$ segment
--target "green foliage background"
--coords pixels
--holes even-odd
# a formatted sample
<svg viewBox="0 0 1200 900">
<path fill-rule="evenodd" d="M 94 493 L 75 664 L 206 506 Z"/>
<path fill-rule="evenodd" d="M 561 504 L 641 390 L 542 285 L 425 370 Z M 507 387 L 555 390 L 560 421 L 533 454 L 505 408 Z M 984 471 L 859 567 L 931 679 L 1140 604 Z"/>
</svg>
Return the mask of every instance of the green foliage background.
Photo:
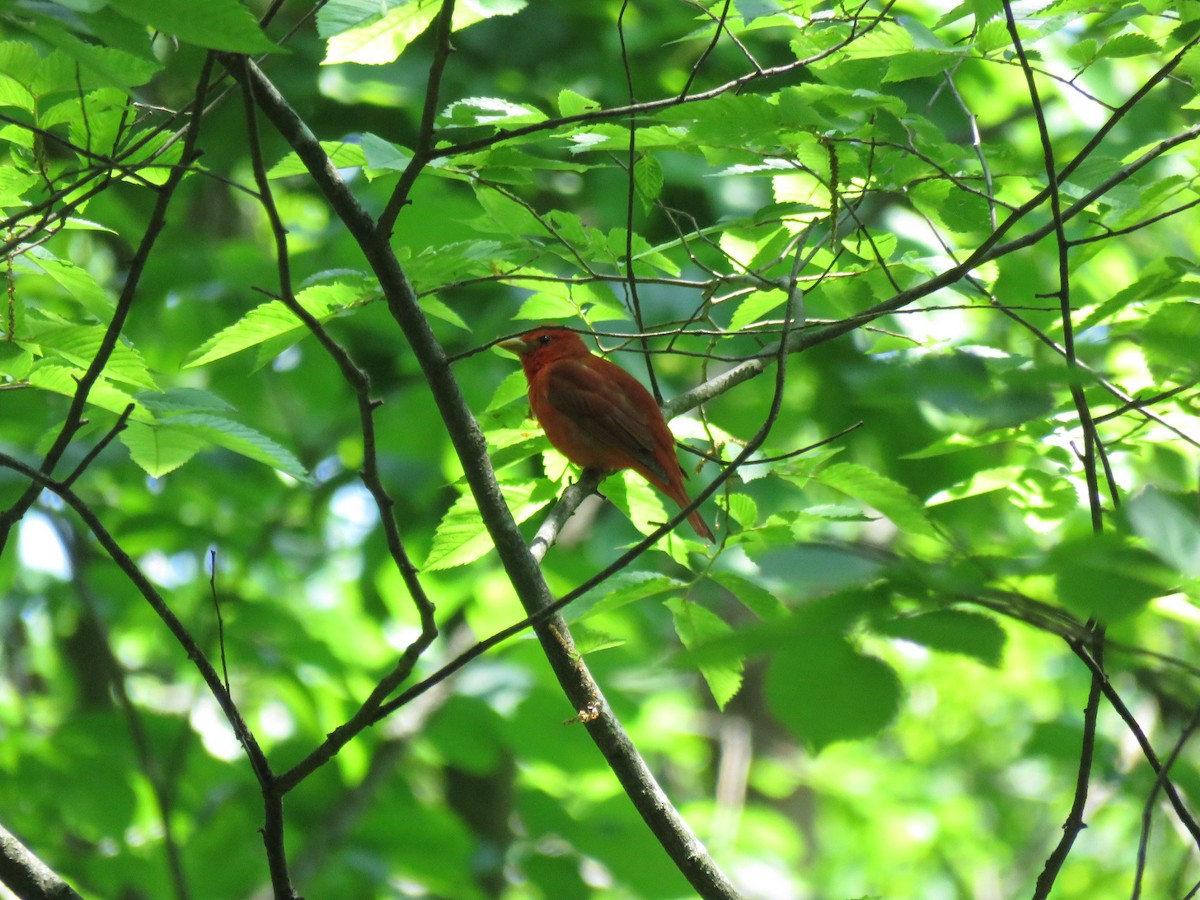
<svg viewBox="0 0 1200 900">
<path fill-rule="evenodd" d="M 563 488 L 578 477 L 530 422 L 519 368 L 493 341 L 547 320 L 596 331 L 617 360 L 677 401 L 676 435 L 710 457 L 682 456 L 698 492 L 769 422 L 768 438 L 702 508 L 719 544 L 673 532 L 564 610 L 579 650 L 664 789 L 745 897 L 999 897 L 1031 894 L 1076 796 L 1082 746 L 1094 748 L 1083 830 L 1054 881 L 1054 897 L 1185 896 L 1200 879 L 1196 727 L 1200 560 L 1197 149 L 1198 8 L 1177 2 L 898 3 L 460 1 L 446 43 L 437 37 L 440 2 L 250 3 L 122 0 L 15 4 L 0 9 L 0 185 L 7 293 L 0 331 L 0 577 L 0 822 L 87 896 L 220 898 L 270 894 L 260 788 L 234 733 L 182 647 L 80 515 L 52 491 L 23 506 L 31 465 L 73 489 L 214 662 L 272 766 L 286 772 L 351 716 L 420 632 L 421 620 L 380 517 L 392 516 L 440 626 L 405 688 L 523 616 L 422 369 L 349 228 L 262 109 L 249 120 L 237 75 L 247 53 L 307 125 L 370 216 L 396 217 L 389 241 L 483 431 L 505 499 L 528 541 Z M 629 803 L 526 630 L 361 733 L 287 795 L 285 842 L 297 891 L 314 897 L 683 897 L 692 892 Z M 542 571 L 556 597 L 577 588 L 672 513 L 638 477 L 612 476 L 546 555 Z M 346 374 L 287 303 L 288 293 L 369 378 L 375 434 L 366 433 Z M 194 159 L 183 154 L 205 66 L 212 67 Z M 392 505 L 381 509 L 358 474 L 374 458 Z M 286 277 L 264 202 L 264 184 L 286 230 Z M 1157 782 L 1145 748 L 1173 765 Z M 732 370 L 746 377 L 687 394 Z"/>
</svg>

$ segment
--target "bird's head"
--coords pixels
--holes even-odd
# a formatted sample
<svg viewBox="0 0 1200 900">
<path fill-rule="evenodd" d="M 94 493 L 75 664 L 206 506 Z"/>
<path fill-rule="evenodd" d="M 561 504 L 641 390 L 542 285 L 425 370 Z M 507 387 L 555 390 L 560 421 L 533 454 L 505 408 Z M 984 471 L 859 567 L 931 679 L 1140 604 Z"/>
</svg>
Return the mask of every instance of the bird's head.
<svg viewBox="0 0 1200 900">
<path fill-rule="evenodd" d="M 592 355 L 578 333 L 555 326 L 540 326 L 516 337 L 499 342 L 497 346 L 506 349 L 520 357 L 524 368 L 527 373 L 536 371 L 548 363 L 562 359 L 586 357 Z"/>
</svg>

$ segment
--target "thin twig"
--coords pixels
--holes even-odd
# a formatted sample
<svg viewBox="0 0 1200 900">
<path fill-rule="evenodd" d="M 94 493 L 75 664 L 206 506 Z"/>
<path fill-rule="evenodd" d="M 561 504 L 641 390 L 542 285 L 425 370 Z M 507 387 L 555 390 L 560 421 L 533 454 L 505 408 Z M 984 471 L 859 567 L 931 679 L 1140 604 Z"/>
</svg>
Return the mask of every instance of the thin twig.
<svg viewBox="0 0 1200 900">
<path fill-rule="evenodd" d="M 1182 730 L 1162 768 L 1156 775 L 1155 781 L 1149 792 L 1143 809 L 1142 824 L 1139 839 L 1135 874 L 1131 900 L 1139 900 L 1145 870 L 1149 837 L 1151 829 L 1152 815 L 1158 793 L 1186 743 L 1200 726 L 1200 705 L 1198 705 L 1190 719 Z"/>
<path fill-rule="evenodd" d="M 1086 650 L 1082 641 L 1071 639 L 1067 640 L 1077 654 L 1089 653 L 1096 665 L 1092 672 L 1088 698 L 1084 711 L 1081 746 L 1074 797 L 1070 810 L 1062 826 L 1062 836 L 1047 860 L 1037 879 L 1033 896 L 1035 900 L 1043 900 L 1048 897 L 1078 835 L 1086 826 L 1083 818 L 1087 800 L 1095 748 L 1098 713 L 1103 684 L 1108 678 L 1103 672 L 1103 627 L 1089 622 L 1092 633 L 1090 645 Z"/>
</svg>

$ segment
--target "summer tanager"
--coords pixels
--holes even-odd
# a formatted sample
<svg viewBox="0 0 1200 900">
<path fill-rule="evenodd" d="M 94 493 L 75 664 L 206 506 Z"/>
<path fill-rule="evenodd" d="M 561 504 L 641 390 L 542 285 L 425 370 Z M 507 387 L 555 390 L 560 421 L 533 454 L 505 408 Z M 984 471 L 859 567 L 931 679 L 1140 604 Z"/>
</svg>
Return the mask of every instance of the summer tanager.
<svg viewBox="0 0 1200 900">
<path fill-rule="evenodd" d="M 682 507 L 691 503 L 684 486 L 684 475 L 675 453 L 673 437 L 654 398 L 632 375 L 608 360 L 591 353 L 577 333 L 554 327 L 540 327 L 498 345 L 519 355 L 528 382 L 530 406 L 552 445 L 575 465 L 610 472 L 632 469 Z M 713 534 L 697 511 L 692 511 L 687 520 L 699 536 L 713 542 Z"/>
</svg>

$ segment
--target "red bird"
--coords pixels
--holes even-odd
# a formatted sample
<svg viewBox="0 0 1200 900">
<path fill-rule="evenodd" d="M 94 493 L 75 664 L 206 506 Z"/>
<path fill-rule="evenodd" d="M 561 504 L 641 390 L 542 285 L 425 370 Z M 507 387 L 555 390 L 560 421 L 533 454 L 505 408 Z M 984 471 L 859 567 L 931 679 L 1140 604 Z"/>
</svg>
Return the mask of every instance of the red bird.
<svg viewBox="0 0 1200 900">
<path fill-rule="evenodd" d="M 558 327 L 541 327 L 498 344 L 519 356 L 528 382 L 530 406 L 552 445 L 574 464 L 610 473 L 631 468 L 682 507 L 691 503 L 684 486 L 684 476 L 675 453 L 673 437 L 654 398 L 632 375 L 608 360 L 591 353 L 578 334 Z M 687 519 L 699 536 L 713 542 L 713 534 L 696 510 Z"/>
</svg>

